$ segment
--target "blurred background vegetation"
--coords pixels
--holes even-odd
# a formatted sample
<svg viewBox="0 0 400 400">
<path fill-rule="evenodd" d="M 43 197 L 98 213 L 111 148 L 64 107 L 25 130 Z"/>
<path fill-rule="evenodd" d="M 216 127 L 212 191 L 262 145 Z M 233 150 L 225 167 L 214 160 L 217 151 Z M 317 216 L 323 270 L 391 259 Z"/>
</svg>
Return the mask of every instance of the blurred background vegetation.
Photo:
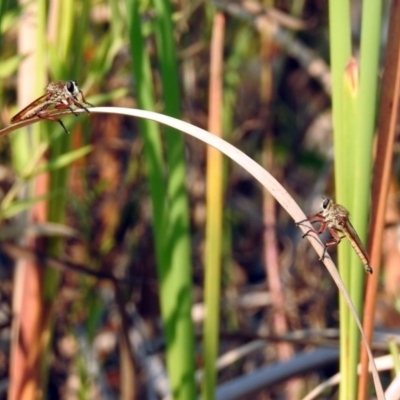
<svg viewBox="0 0 400 400">
<path fill-rule="evenodd" d="M 0 383 L 1 398 L 34 399 L 38 394 L 49 399 L 197 399 L 234 399 L 243 390 L 242 398 L 263 399 L 283 398 L 299 399 L 337 370 L 339 363 L 339 316 L 337 292 L 328 273 L 287 215 L 249 174 L 196 141 L 155 123 L 114 115 L 65 116 L 63 120 L 71 134 L 67 135 L 57 123 L 44 121 L 0 138 L 0 279 L 1 310 Z M 369 111 L 355 111 L 357 121 L 348 115 L 359 107 L 343 87 L 345 66 L 352 54 L 357 60 L 363 40 L 361 32 L 361 1 L 338 1 L 346 12 L 333 19 L 335 11 L 325 0 L 215 1 L 194 0 L 26 1 L 0 0 L 0 81 L 1 127 L 8 125 L 12 116 L 42 94 L 49 81 L 75 79 L 91 104 L 149 109 L 182 119 L 218 134 L 257 161 L 276 177 L 308 214 L 320 210 L 321 194 L 334 197 L 341 181 L 342 203 L 352 211 L 361 208 L 361 236 L 366 242 L 372 158 L 372 138 L 375 127 L 379 53 L 386 38 L 389 10 L 363 10 L 376 19 L 373 59 L 360 60 L 373 65 Z M 398 328 L 399 252 L 393 229 L 399 223 L 397 178 L 398 170 L 395 156 L 390 189 L 382 275 L 374 323 L 381 328 Z M 360 119 L 368 124 L 368 139 L 350 142 L 336 137 L 333 151 L 332 92 L 335 118 L 339 118 L 341 132 L 360 130 Z M 343 31 L 348 45 L 332 79 L 328 60 L 336 57 L 330 45 L 342 40 Z M 358 263 L 354 268 L 359 310 L 362 314 L 364 272 Z M 325 389 L 326 397 L 356 398 L 356 385 L 338 395 L 336 387 Z M 341 162 L 334 170 L 334 161 L 356 159 L 354 146 L 362 148 L 363 167 Z M 351 194 L 350 168 L 364 185 Z M 300 359 L 313 352 L 318 361 Z M 359 339 L 356 335 L 354 349 L 357 363 Z M 274 373 L 273 365 L 283 366 L 284 373 Z M 343 153 L 336 146 L 344 140 Z"/>
</svg>

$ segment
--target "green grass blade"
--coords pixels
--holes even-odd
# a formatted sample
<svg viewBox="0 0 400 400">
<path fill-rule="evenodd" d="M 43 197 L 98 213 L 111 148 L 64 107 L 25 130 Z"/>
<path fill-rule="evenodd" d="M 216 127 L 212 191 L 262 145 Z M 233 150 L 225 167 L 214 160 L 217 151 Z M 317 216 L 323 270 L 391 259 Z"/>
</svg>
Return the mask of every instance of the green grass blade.
<svg viewBox="0 0 400 400">
<path fill-rule="evenodd" d="M 346 109 L 344 103 L 344 90 L 343 79 L 346 65 L 351 55 L 350 6 L 348 0 L 330 0 L 329 7 L 330 51 L 330 55 L 332 79 L 332 107 L 334 134 L 335 168 L 335 181 L 336 201 L 347 206 L 350 204 L 350 190 L 351 182 L 347 179 L 348 175 L 349 167 L 348 163 L 352 161 L 347 157 L 347 148 L 344 144 L 346 140 L 347 133 L 351 124 L 345 126 L 344 114 Z M 340 361 L 340 369 L 342 374 L 342 378 L 340 386 L 340 398 L 355 398 L 355 391 L 352 392 L 350 388 L 352 377 L 349 368 L 349 348 L 350 344 L 347 336 L 349 331 L 349 327 L 350 321 L 347 307 L 341 295 L 339 299 L 340 317 L 340 350 L 341 354 Z M 338 259 L 339 267 L 349 265 L 350 257 L 350 248 L 348 244 L 343 243 L 338 249 Z M 349 287 L 349 271 L 345 270 L 342 278 L 346 286 Z"/>
<path fill-rule="evenodd" d="M 357 109 L 359 97 L 358 70 L 357 62 L 351 58 L 344 72 L 343 109 L 343 121 L 342 125 L 343 129 L 340 141 L 335 142 L 335 150 L 346 160 L 347 176 L 341 176 L 343 180 L 346 180 L 349 190 L 348 194 L 352 199 L 355 182 L 355 165 L 354 148 L 356 140 L 357 124 Z M 341 344 L 345 349 L 341 354 L 341 358 L 346 364 L 345 370 L 346 378 L 346 387 L 341 389 L 341 393 L 356 393 L 357 387 L 357 362 L 359 350 L 359 337 L 358 332 L 354 332 L 355 322 L 351 315 L 350 311 L 341 298 L 340 300 L 342 307 L 340 311 Z M 340 273 L 344 280 L 348 289 L 353 302 L 358 313 L 360 316 L 360 289 L 361 285 L 357 288 L 352 287 L 353 278 L 356 274 L 359 278 L 359 282 L 363 282 L 364 268 L 360 268 L 360 259 L 353 263 L 355 253 L 347 240 L 340 244 L 339 269 Z M 353 216 L 352 202 L 346 199 L 347 203 L 343 202 Z"/>
<path fill-rule="evenodd" d="M 162 144 L 158 125 L 148 120 L 144 120 L 139 123 L 144 143 L 144 148 L 153 212 L 153 224 L 157 265 L 160 285 L 161 311 L 167 342 L 167 366 L 173 392 L 175 398 L 180 398 L 180 389 L 185 386 L 185 381 L 194 378 L 181 375 L 179 363 L 184 363 L 187 355 L 175 350 L 180 348 L 176 335 L 178 331 L 182 332 L 181 327 L 178 328 L 178 321 L 181 314 L 185 315 L 188 310 L 182 310 L 178 305 L 186 297 L 191 295 L 191 291 L 177 293 L 174 280 L 176 269 L 172 275 L 168 273 L 171 266 L 171 253 L 168 248 L 170 235 L 166 205 L 167 193 L 164 176 L 164 163 L 162 151 Z M 141 20 L 139 11 L 140 1 L 134 0 L 126 0 L 130 49 L 133 60 L 133 72 L 137 88 L 137 100 L 140 108 L 151 110 L 155 108 L 153 86 L 150 63 L 145 44 L 145 39 L 142 30 Z M 175 355 L 179 358 L 171 359 L 171 353 Z M 165 290 L 169 287 L 172 292 L 169 293 Z M 171 203 L 175 202 L 171 198 Z M 185 344 L 187 339 L 183 339 Z"/>
<path fill-rule="evenodd" d="M 42 164 L 35 170 L 33 175 L 36 176 L 41 173 L 45 172 L 54 171 L 58 169 L 65 168 L 69 166 L 74 162 L 83 157 L 89 154 L 93 149 L 91 145 L 87 145 L 71 151 L 61 154 L 57 157 L 46 162 Z M 26 176 L 27 179 L 31 176 Z"/>
<path fill-rule="evenodd" d="M 207 152 L 206 204 L 207 205 L 206 218 L 205 276 L 205 297 L 206 315 L 204 323 L 204 375 L 202 385 L 202 399 L 207 400 L 215 399 L 217 376 L 216 362 L 218 355 L 220 320 L 220 304 L 222 261 L 223 221 L 223 158 L 221 153 L 214 148 L 208 147 Z M 209 109 L 209 129 L 217 136 L 222 137 L 222 105 L 223 55 L 225 24 L 225 18 L 222 13 L 215 13 L 213 17 L 213 23 L 210 58 Z"/>
<path fill-rule="evenodd" d="M 194 363 L 194 330 L 191 317 L 192 299 L 192 277 L 188 200 L 185 187 L 186 170 L 184 152 L 184 143 L 182 135 L 173 129 L 166 126 L 166 158 L 169 175 L 168 179 L 167 196 L 169 201 L 168 212 L 168 244 L 170 265 L 160 268 L 161 288 L 161 304 L 166 321 L 167 343 L 167 363 L 174 399 L 187 399 L 195 397 Z M 178 118 L 181 118 L 180 103 L 179 76 L 173 29 L 171 4 L 169 0 L 155 0 L 154 4 L 157 16 L 155 26 L 158 56 L 160 62 L 165 114 Z M 177 315 L 173 320 L 171 315 Z"/>
<path fill-rule="evenodd" d="M 217 373 L 216 368 L 216 362 L 218 355 L 220 308 L 221 277 L 222 239 L 223 235 L 222 228 L 223 211 L 222 207 L 223 201 L 223 161 L 221 153 L 214 149 L 209 148 L 207 158 L 207 213 L 206 236 L 205 273 L 205 304 L 207 312 L 204 324 L 204 372 L 202 392 L 202 397 L 206 400 L 211 400 L 215 398 L 215 390 Z"/>
<path fill-rule="evenodd" d="M 331 0 L 329 4 L 330 49 L 330 53 L 332 78 L 332 105 L 334 134 L 335 156 L 335 185 L 337 201 L 348 204 L 348 196 L 350 184 L 347 180 L 342 178 L 348 175 L 347 165 L 348 159 L 346 155 L 337 150 L 337 143 L 343 142 L 343 113 L 345 109 L 343 105 L 343 78 L 345 69 L 351 55 L 351 51 L 350 12 L 348 0 Z"/>
<path fill-rule="evenodd" d="M 381 32 L 382 4 L 381 0 L 372 2 L 363 2 L 362 17 L 360 75 L 360 83 L 357 113 L 357 129 L 355 133 L 355 162 L 354 169 L 355 179 L 353 189 L 352 222 L 362 241 L 366 244 L 371 195 L 372 152 L 373 142 L 373 136 L 376 124 L 378 90 L 379 60 Z M 352 253 L 351 260 L 352 271 L 350 289 L 355 307 L 360 314 L 363 306 L 365 274 L 356 254 Z M 351 367 L 356 369 L 359 361 L 360 345 L 359 347 L 360 334 L 353 320 L 350 326 L 350 335 L 352 339 Z"/>
<path fill-rule="evenodd" d="M 337 201 L 349 209 L 353 224 L 361 239 L 365 244 L 370 193 L 370 180 L 372 165 L 372 137 L 374 129 L 376 109 L 381 2 L 363 2 L 362 41 L 361 47 L 360 82 L 358 84 L 358 72 L 356 62 L 351 62 L 345 74 L 345 83 L 341 90 L 338 86 L 340 72 L 344 74 L 343 60 L 350 59 L 350 31 L 346 23 L 350 21 L 348 13 L 349 1 L 330 1 L 331 57 L 333 82 L 333 102 L 335 161 L 335 178 Z M 356 371 L 359 355 L 359 346 L 360 336 L 354 321 L 351 317 L 344 302 L 340 298 L 341 348 L 341 364 L 342 380 L 340 390 L 340 399 L 356 397 L 357 385 L 357 376 Z M 341 275 L 349 291 L 357 312 L 361 314 L 365 274 L 358 257 L 348 244 L 339 246 L 339 267 Z"/>
<path fill-rule="evenodd" d="M 162 144 L 159 131 L 157 124 L 150 121 L 140 121 L 140 131 L 143 136 L 147 172 L 150 186 L 150 191 L 153 209 L 153 220 L 155 235 L 156 254 L 158 262 L 162 262 L 163 249 L 162 242 L 165 230 L 164 211 L 165 188 L 164 177 L 164 163 L 162 153 Z M 144 109 L 154 109 L 154 100 L 153 85 L 151 73 L 150 62 L 144 46 L 144 40 L 141 29 L 141 21 L 139 11 L 140 2 L 133 0 L 126 0 L 128 24 L 130 44 L 130 48 L 133 59 L 133 73 L 135 78 L 137 89 L 137 99 L 139 106 Z"/>
<path fill-rule="evenodd" d="M 0 215 L 0 219 L 4 219 L 13 217 L 19 214 L 24 211 L 29 210 L 33 206 L 38 203 L 42 201 L 47 201 L 58 198 L 64 194 L 60 189 L 58 192 L 54 192 L 41 196 L 31 198 L 24 200 L 17 200 L 12 203 L 9 207 L 2 209 Z"/>
</svg>

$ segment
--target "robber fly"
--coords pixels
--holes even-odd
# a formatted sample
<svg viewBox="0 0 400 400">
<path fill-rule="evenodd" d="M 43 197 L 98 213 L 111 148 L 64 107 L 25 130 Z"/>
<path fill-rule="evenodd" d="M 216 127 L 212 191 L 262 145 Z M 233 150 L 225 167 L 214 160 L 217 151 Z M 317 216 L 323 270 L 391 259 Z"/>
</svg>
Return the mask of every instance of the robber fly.
<svg viewBox="0 0 400 400">
<path fill-rule="evenodd" d="M 323 200 L 322 209 L 320 212 L 311 215 L 306 219 L 297 223 L 298 225 L 308 220 L 312 223 L 320 222 L 320 226 L 318 230 L 311 229 L 303 235 L 303 237 L 307 236 L 311 231 L 317 234 L 322 234 L 327 228 L 333 237 L 327 241 L 321 258 L 322 260 L 328 247 L 339 244 L 344 237 L 347 237 L 351 244 L 351 245 L 360 258 L 364 266 L 366 272 L 372 274 L 373 270 L 369 264 L 370 264 L 369 256 L 359 237 L 356 232 L 349 219 L 349 213 L 343 206 L 336 204 L 330 199 L 327 198 Z M 343 233 L 343 237 L 339 235 Z"/>
<path fill-rule="evenodd" d="M 66 132 L 69 133 L 61 120 L 50 115 L 50 110 L 55 109 L 60 110 L 65 109 L 69 109 L 74 115 L 78 115 L 72 107 L 73 105 L 84 110 L 89 114 L 89 110 L 81 103 L 91 106 L 93 106 L 85 100 L 82 92 L 78 87 L 76 82 L 72 80 L 66 81 L 56 81 L 49 83 L 46 89 L 46 93 L 34 101 L 17 114 L 11 119 L 11 123 L 14 123 L 36 117 L 42 118 L 47 120 L 58 121 Z M 82 102 L 77 99 L 80 94 Z"/>
</svg>

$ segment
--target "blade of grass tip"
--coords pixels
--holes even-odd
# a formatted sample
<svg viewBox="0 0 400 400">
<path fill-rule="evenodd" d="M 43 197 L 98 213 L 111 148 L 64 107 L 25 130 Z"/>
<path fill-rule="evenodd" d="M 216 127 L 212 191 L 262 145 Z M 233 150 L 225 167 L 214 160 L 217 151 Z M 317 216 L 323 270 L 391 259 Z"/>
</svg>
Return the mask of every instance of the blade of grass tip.
<svg viewBox="0 0 400 400">
<path fill-rule="evenodd" d="M 206 203 L 207 204 L 206 227 L 205 268 L 205 297 L 206 315 L 204 323 L 204 373 L 202 385 L 202 399 L 211 400 L 215 398 L 216 376 L 216 361 L 218 354 L 220 307 L 220 298 L 222 259 L 223 211 L 223 164 L 222 153 L 211 147 L 207 147 L 207 154 Z M 214 15 L 213 22 L 210 55 L 209 109 L 209 130 L 217 136 L 222 137 L 222 92 L 223 58 L 225 23 L 225 16 L 218 12 Z"/>
<path fill-rule="evenodd" d="M 198 139 L 209 145 L 214 147 L 230 158 L 247 171 L 271 193 L 285 210 L 292 217 L 294 221 L 300 221 L 305 220 L 306 216 L 299 206 L 280 183 L 270 174 L 252 159 L 231 144 L 211 133 L 182 120 L 178 120 L 168 116 L 145 110 L 133 109 L 118 107 L 92 107 L 90 113 L 109 113 L 134 117 L 149 119 L 172 127 Z M 361 324 L 350 298 L 336 268 L 328 254 L 324 257 L 323 262 L 327 268 L 346 301 L 361 332 L 364 342 L 366 339 Z M 384 395 L 382 387 L 370 347 L 366 346 L 369 358 L 378 399 L 384 400 Z M 21 127 L 41 121 L 38 117 L 32 119 L 19 122 L 0 130 L 0 137 L 5 135 Z M 320 257 L 322 257 L 324 246 L 317 235 L 310 234 L 307 237 L 310 243 Z M 299 226 L 303 233 L 307 232 L 313 227 L 309 224 L 303 224 Z M 69 111 L 58 112 L 58 111 L 51 115 L 56 116 L 61 116 L 70 113 Z M 77 113 L 84 113 L 84 110 L 76 110 Z"/>
<path fill-rule="evenodd" d="M 377 144 L 372 187 L 372 209 L 368 250 L 370 251 L 371 263 L 374 267 L 374 277 L 368 280 L 365 304 L 364 327 L 369 343 L 372 339 L 374 324 L 376 297 L 379 278 L 384 219 L 389 188 L 398 114 L 400 79 L 400 1 L 393 1 L 391 6 L 388 35 L 388 41 L 386 49 L 382 82 L 382 90 L 379 107 Z M 362 369 L 359 386 L 359 395 L 363 394 L 365 399 L 366 382 L 368 378 L 367 372 L 368 358 L 364 347 L 361 347 L 361 361 Z"/>
</svg>

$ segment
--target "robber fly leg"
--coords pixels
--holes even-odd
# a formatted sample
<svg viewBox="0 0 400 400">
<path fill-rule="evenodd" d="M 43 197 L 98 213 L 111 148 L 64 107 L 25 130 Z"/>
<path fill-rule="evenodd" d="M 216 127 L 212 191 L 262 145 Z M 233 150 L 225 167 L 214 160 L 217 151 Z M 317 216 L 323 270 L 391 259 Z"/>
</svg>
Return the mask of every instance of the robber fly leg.
<svg viewBox="0 0 400 400">
<path fill-rule="evenodd" d="M 80 103 L 80 108 L 84 109 L 87 113 L 91 113 L 90 112 L 86 107 L 81 104 Z M 90 104 L 88 103 L 87 103 L 85 104 Z"/>
<path fill-rule="evenodd" d="M 46 120 L 55 121 L 59 122 L 62 127 L 66 133 L 70 133 L 66 128 L 61 119 L 56 118 L 49 115 L 48 116 L 48 112 L 44 111 L 45 112 L 39 112 L 35 115 L 39 118 Z"/>
<path fill-rule="evenodd" d="M 322 254 L 319 259 L 321 261 L 325 258 L 327 251 L 327 246 L 325 246 L 324 245 Z"/>
<path fill-rule="evenodd" d="M 303 238 L 307 236 L 311 233 L 318 235 L 325 231 L 326 227 L 326 223 L 325 222 L 317 221 L 322 223 L 319 229 L 317 230 L 313 229 L 309 229 L 306 233 L 302 235 L 302 239 Z M 325 245 L 320 242 L 322 241 L 319 240 L 314 236 L 311 237 L 318 241 L 318 243 L 322 246 L 323 250 L 323 251 L 322 255 L 320 259 L 321 260 L 325 257 L 325 253 L 327 249 Z"/>
<path fill-rule="evenodd" d="M 74 97 L 69 100 L 78 108 L 80 108 L 84 110 L 88 113 L 90 113 L 90 111 L 81 103 Z M 80 92 L 84 103 L 90 106 L 94 106 L 86 101 L 83 96 L 82 92 Z"/>
<path fill-rule="evenodd" d="M 303 238 L 307 236 L 311 233 L 318 235 L 322 233 L 326 230 L 327 226 L 325 219 L 321 214 L 322 213 L 319 213 L 308 216 L 307 219 L 297 222 L 296 225 L 301 225 L 302 223 L 309 222 L 312 224 L 315 223 L 319 223 L 320 225 L 318 230 L 314 229 L 309 229 L 306 233 L 302 235 L 302 239 Z M 325 256 L 327 250 L 327 246 L 324 245 L 319 242 L 322 246 L 323 248 L 323 252 L 321 257 L 320 258 L 322 261 Z"/>
<path fill-rule="evenodd" d="M 75 112 L 75 111 L 71 106 L 69 103 L 68 105 L 66 104 L 60 103 L 55 106 L 55 109 L 60 110 L 65 110 L 69 109 L 68 110 L 77 117 L 79 114 Z"/>
<path fill-rule="evenodd" d="M 84 96 L 82 91 L 80 89 L 79 93 L 80 92 L 83 102 L 84 103 L 90 106 L 94 107 L 94 105 L 86 101 L 85 97 Z M 85 107 L 81 107 L 83 108 L 88 112 L 89 112 Z"/>
<path fill-rule="evenodd" d="M 79 114 L 76 113 L 72 107 L 68 107 L 68 108 L 74 115 L 75 116 L 77 117 Z"/>
<path fill-rule="evenodd" d="M 307 232 L 302 235 L 302 238 L 308 237 L 307 236 L 311 233 L 319 234 L 317 233 L 319 232 L 313 229 L 309 229 Z"/>
<path fill-rule="evenodd" d="M 313 229 L 309 229 L 306 233 L 302 235 L 302 239 L 303 238 L 307 236 L 311 233 L 314 233 L 318 235 L 325 231 L 327 223 L 323 220 L 318 220 L 316 221 L 310 221 L 313 222 L 320 222 L 320 226 L 318 230 Z"/>
<path fill-rule="evenodd" d="M 332 229 L 333 228 L 328 228 L 332 236 L 333 237 L 326 242 L 326 247 L 335 246 L 333 245 L 337 245 L 342 241 L 340 240 L 346 236 L 339 236 L 336 230 Z"/>
<path fill-rule="evenodd" d="M 322 256 L 321 255 L 320 260 L 322 260 L 325 258 L 328 247 L 338 245 L 345 236 L 339 236 L 337 233 L 337 231 L 331 228 L 328 228 L 332 236 L 333 237 L 326 242 Z"/>
<path fill-rule="evenodd" d="M 295 223 L 296 226 L 300 226 L 305 224 L 307 222 L 311 222 L 309 218 L 306 218 L 306 219 L 296 222 Z"/>
<path fill-rule="evenodd" d="M 308 216 L 306 219 L 296 222 L 296 225 L 299 226 L 304 225 L 304 223 L 308 222 L 312 224 L 318 222 L 322 224 L 324 224 L 325 220 L 323 216 L 319 213 L 315 214 L 313 214 Z"/>
<path fill-rule="evenodd" d="M 60 124 L 64 130 L 67 134 L 71 134 L 70 133 L 67 129 L 63 123 L 61 119 L 57 119 L 57 120 Z"/>
</svg>

